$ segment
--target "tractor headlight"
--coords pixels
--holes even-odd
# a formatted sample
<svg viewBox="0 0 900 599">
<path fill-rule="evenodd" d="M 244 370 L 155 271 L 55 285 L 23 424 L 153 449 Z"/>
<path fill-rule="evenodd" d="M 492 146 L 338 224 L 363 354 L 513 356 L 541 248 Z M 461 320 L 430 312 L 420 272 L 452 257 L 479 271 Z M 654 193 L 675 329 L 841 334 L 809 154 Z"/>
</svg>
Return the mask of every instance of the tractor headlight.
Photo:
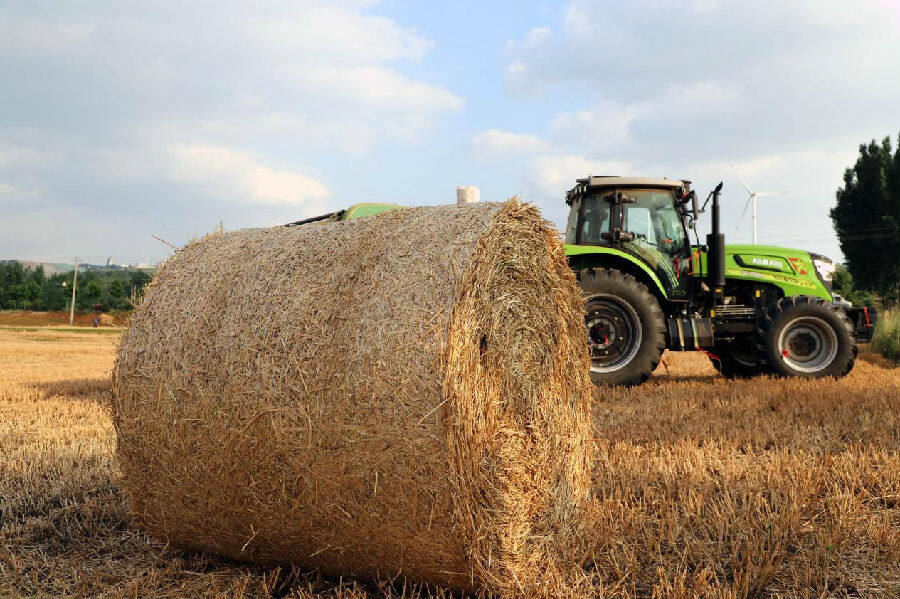
<svg viewBox="0 0 900 599">
<path fill-rule="evenodd" d="M 833 277 L 836 269 L 836 265 L 834 261 L 825 256 L 809 253 L 819 277 L 828 289 L 830 291 L 832 288 Z"/>
</svg>

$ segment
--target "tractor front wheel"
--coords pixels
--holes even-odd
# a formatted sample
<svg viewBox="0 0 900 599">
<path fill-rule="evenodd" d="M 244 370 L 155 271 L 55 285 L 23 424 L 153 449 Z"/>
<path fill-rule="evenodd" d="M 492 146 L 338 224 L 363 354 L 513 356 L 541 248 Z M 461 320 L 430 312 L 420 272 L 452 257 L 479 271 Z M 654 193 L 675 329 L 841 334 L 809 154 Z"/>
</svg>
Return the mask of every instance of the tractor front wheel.
<svg viewBox="0 0 900 599">
<path fill-rule="evenodd" d="M 848 374 L 853 367 L 857 354 L 857 344 L 852 323 L 841 307 L 822 299 L 808 296 L 796 296 L 781 299 L 758 318 L 756 336 L 758 347 L 765 361 L 775 374 L 782 376 L 811 378 L 840 377 Z"/>
<path fill-rule="evenodd" d="M 623 385 L 629 386 L 644 383 L 658 365 L 665 347 L 664 318 L 658 302 L 644 285 L 631 276 L 614 269 L 586 269 L 578 272 L 578 278 L 585 300 L 585 320 L 592 360 L 591 379 L 598 384 Z"/>
</svg>

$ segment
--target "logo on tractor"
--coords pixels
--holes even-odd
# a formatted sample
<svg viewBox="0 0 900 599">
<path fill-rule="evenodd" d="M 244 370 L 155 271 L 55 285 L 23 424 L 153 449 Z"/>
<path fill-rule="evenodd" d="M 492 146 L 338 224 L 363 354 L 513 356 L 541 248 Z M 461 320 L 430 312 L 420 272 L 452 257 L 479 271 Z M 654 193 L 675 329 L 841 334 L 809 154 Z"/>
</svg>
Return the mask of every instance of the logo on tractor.
<svg viewBox="0 0 900 599">
<path fill-rule="evenodd" d="M 759 257 L 754 257 L 750 259 L 752 265 L 770 268 L 781 269 L 783 264 L 778 260 Z"/>
</svg>

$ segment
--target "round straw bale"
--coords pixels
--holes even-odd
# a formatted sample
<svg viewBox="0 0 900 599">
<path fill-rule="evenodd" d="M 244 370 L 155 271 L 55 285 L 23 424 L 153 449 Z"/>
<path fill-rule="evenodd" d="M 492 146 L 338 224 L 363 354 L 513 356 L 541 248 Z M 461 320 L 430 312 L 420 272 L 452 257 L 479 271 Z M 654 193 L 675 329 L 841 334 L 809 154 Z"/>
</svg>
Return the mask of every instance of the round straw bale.
<svg viewBox="0 0 900 599">
<path fill-rule="evenodd" d="M 560 243 L 534 207 L 515 201 L 457 206 L 409 208 L 358 220 L 288 228 L 252 229 L 210 235 L 179 250 L 156 274 L 121 343 L 114 374 L 113 412 L 123 484 L 142 526 L 176 545 L 262 563 L 284 562 L 330 574 L 366 578 L 402 576 L 467 591 L 486 591 L 505 596 L 550 596 L 562 593 L 574 578 L 578 527 L 590 495 L 590 379 L 581 300 Z"/>
</svg>

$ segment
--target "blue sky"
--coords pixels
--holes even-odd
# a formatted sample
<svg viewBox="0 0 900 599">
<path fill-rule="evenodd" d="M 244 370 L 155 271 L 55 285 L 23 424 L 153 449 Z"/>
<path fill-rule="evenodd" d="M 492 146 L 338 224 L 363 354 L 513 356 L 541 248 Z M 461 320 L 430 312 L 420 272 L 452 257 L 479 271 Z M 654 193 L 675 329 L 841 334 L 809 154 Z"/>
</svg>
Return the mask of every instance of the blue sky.
<svg viewBox="0 0 900 599">
<path fill-rule="evenodd" d="M 98 263 L 110 255 L 120 263 L 159 259 L 169 251 L 151 233 L 178 244 L 209 231 L 222 221 L 227 229 L 278 224 L 366 200 L 421 204 L 453 203 L 457 184 L 479 185 L 486 200 L 521 194 L 560 225 L 565 214 L 563 195 L 577 177 L 593 173 L 690 178 L 702 193 L 721 179 L 725 181 L 725 231 L 730 241 L 746 241 L 751 233 L 749 217 L 736 228 L 746 195 L 729 163 L 759 190 L 789 190 L 788 195 L 760 200 L 760 241 L 813 249 L 840 257 L 827 214 L 844 169 L 853 163 L 858 143 L 900 132 L 900 3 L 894 0 L 791 0 L 753 3 L 718 0 L 515 2 L 352 0 L 342 2 L 49 2 L 0 2 L 0 212 L 0 258 L 64 261 L 76 255 Z"/>
</svg>

